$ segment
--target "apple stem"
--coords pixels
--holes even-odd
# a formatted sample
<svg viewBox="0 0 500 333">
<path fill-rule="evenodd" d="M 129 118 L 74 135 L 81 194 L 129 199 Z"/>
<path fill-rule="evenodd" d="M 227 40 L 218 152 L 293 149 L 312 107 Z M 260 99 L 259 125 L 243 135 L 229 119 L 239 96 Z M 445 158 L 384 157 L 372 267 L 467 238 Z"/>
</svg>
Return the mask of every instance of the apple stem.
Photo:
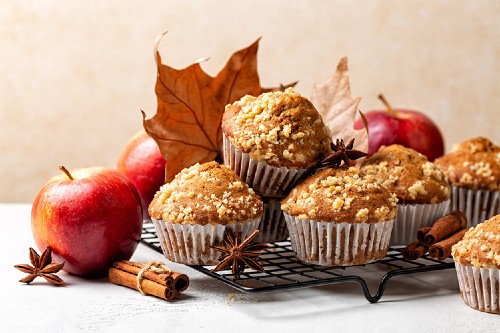
<svg viewBox="0 0 500 333">
<path fill-rule="evenodd" d="M 380 99 L 387 109 L 387 112 L 393 116 L 397 117 L 398 114 L 397 113 L 392 107 L 390 103 L 388 101 L 384 96 L 383 94 L 379 94 L 378 97 Z"/>
<path fill-rule="evenodd" d="M 63 166 L 59 166 L 59 169 L 65 173 L 68 177 L 70 180 L 74 180 L 74 179 L 70 172 Z"/>
</svg>

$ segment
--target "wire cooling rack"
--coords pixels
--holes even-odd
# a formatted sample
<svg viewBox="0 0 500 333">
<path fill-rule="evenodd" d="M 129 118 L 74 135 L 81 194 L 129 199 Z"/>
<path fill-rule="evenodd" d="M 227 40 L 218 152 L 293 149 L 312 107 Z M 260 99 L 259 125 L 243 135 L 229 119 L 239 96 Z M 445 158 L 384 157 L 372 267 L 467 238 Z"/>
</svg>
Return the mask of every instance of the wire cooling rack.
<svg viewBox="0 0 500 333">
<path fill-rule="evenodd" d="M 269 243 L 269 248 L 261 253 L 259 260 L 265 272 L 258 272 L 248 269 L 243 272 L 238 279 L 234 279 L 230 269 L 212 273 L 213 266 L 189 266 L 240 291 L 253 294 L 340 283 L 345 282 L 355 282 L 360 285 L 367 300 L 372 303 L 378 302 L 383 295 L 386 285 L 391 278 L 397 276 L 453 268 L 455 263 L 449 258 L 443 261 L 431 258 L 426 255 L 414 261 L 405 260 L 401 254 L 402 247 L 390 247 L 385 258 L 367 265 L 343 267 L 326 267 L 307 264 L 297 261 L 289 241 Z M 156 251 L 162 253 L 160 242 L 153 224 L 146 221 L 143 226 L 142 242 Z M 378 287 L 376 293 L 372 296 L 367 283 L 366 271 L 370 271 L 369 276 L 373 276 L 372 272 L 386 272 L 377 283 Z"/>
</svg>

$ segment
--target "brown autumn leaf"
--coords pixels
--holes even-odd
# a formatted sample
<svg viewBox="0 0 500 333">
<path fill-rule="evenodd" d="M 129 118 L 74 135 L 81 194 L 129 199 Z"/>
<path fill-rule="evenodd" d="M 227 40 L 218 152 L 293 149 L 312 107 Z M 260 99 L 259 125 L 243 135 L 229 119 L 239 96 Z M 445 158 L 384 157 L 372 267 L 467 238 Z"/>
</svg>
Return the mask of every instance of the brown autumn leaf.
<svg viewBox="0 0 500 333">
<path fill-rule="evenodd" d="M 355 138 L 354 149 L 366 152 L 368 151 L 368 134 L 366 128 L 366 121 L 364 121 L 366 129 L 356 130 L 353 127 L 358 111 L 358 107 L 361 97 L 352 98 L 351 93 L 348 68 L 348 61 L 347 57 L 341 58 L 333 75 L 324 85 L 314 85 L 311 97 L 311 101 L 321 115 L 325 123 L 329 128 L 332 134 L 332 140 L 341 139 L 347 142 Z M 361 118 L 365 116 L 359 111 Z"/>
<path fill-rule="evenodd" d="M 222 155 L 222 142 L 221 121 L 225 106 L 248 94 L 257 96 L 265 91 L 285 88 L 294 84 L 267 89 L 261 87 L 257 70 L 257 52 L 260 38 L 249 46 L 234 53 L 230 58 L 223 69 L 214 78 L 205 73 L 198 62 L 180 70 L 175 69 L 161 62 L 161 58 L 158 49 L 162 34 L 157 40 L 154 52 L 157 65 L 157 79 L 155 89 L 157 97 L 157 112 L 152 118 L 148 119 L 143 111 L 143 125 L 146 131 L 157 143 L 166 162 L 166 182 L 171 181 L 176 174 L 186 167 L 199 163 L 211 161 Z"/>
</svg>

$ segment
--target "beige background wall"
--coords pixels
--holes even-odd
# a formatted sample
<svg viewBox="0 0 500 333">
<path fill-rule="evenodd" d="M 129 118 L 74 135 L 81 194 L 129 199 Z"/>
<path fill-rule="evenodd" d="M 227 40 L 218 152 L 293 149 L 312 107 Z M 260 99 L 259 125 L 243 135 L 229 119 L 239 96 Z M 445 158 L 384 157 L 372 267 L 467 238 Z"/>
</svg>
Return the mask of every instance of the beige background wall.
<svg viewBox="0 0 500 333">
<path fill-rule="evenodd" d="M 309 0 L 249 1 L 130 1 L 78 1 L 74 0 L 16 1 L 1 0 L 0 9 L 0 202 L 31 202 L 37 191 L 48 178 L 58 173 L 57 165 L 64 164 L 69 168 L 98 165 L 113 167 L 124 144 L 142 125 L 140 108 L 151 117 L 155 112 L 153 43 L 156 35 L 169 30 L 160 47 L 164 61 L 175 67 L 184 67 L 201 57 L 211 58 L 203 67 L 214 76 L 232 52 L 248 45 L 260 36 L 259 65 L 262 84 L 266 86 L 298 80 L 297 90 L 309 97 L 313 83 L 323 83 L 331 75 L 339 58 L 345 54 L 349 57 L 353 95 L 363 97 L 361 108 L 365 112 L 380 105 L 375 96 L 381 91 L 397 106 L 406 106 L 426 112 L 441 126 L 449 150 L 453 143 L 477 135 L 486 135 L 499 144 L 500 132 L 497 128 L 500 101 L 500 0 L 414 1 L 313 1 Z"/>
</svg>

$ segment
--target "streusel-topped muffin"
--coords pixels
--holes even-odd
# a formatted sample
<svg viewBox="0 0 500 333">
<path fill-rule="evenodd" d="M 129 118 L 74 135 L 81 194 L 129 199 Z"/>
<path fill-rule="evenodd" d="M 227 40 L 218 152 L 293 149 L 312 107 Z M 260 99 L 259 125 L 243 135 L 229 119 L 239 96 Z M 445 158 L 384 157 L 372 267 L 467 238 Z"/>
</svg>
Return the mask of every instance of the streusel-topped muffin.
<svg viewBox="0 0 500 333">
<path fill-rule="evenodd" d="M 462 297 L 466 304 L 475 309 L 487 312 L 500 314 L 500 215 L 496 215 L 466 232 L 462 240 L 452 247 L 452 255 L 454 259 Z"/>
<path fill-rule="evenodd" d="M 476 267 L 500 269 L 500 215 L 496 215 L 488 220 L 479 224 L 475 227 L 470 228 L 465 234 L 462 240 L 452 247 L 452 253 L 454 260 L 463 265 L 470 265 Z"/>
<path fill-rule="evenodd" d="M 373 223 L 395 219 L 396 213 L 396 196 L 391 194 L 376 181 L 375 177 L 363 174 L 358 168 L 352 167 L 350 168 L 326 168 L 311 176 L 294 188 L 288 196 L 282 202 L 282 209 L 287 213 L 300 219 L 314 219 L 318 221 L 332 222 L 337 221 L 342 222 Z"/>
<path fill-rule="evenodd" d="M 241 231 L 244 237 L 258 228 L 263 210 L 263 204 L 260 198 L 230 169 L 215 162 L 202 163 L 183 170 L 175 176 L 173 181 L 162 186 L 155 196 L 149 207 L 149 212 L 160 238 L 163 251 L 168 260 L 188 264 L 214 264 L 217 260 L 217 255 L 209 246 L 222 241 L 224 231 L 227 227 L 234 231 Z"/>
<path fill-rule="evenodd" d="M 451 185 L 473 189 L 499 190 L 500 186 L 500 147 L 492 143 L 489 139 L 482 137 L 477 137 L 455 145 L 451 152 L 435 160 L 435 164 L 442 169 L 447 176 Z"/>
<path fill-rule="evenodd" d="M 365 175 L 356 167 L 348 168 L 330 168 L 324 169 L 311 176 L 294 188 L 282 202 L 282 206 L 292 242 L 292 247 L 301 261 L 327 266 L 364 264 L 384 257 L 387 251 L 393 223 L 397 210 L 397 198 L 378 183 L 372 175 Z"/>
<path fill-rule="evenodd" d="M 224 137 L 224 163 L 232 168 L 246 182 L 259 193 L 269 196 L 279 196 L 285 194 L 294 183 L 307 168 L 315 164 L 331 152 L 331 136 L 320 115 L 311 102 L 291 88 L 287 88 L 284 92 L 280 91 L 264 93 L 256 97 L 248 95 L 233 104 L 227 105 L 222 120 L 222 129 Z"/>
<path fill-rule="evenodd" d="M 220 224 L 225 225 L 236 222 L 253 220 L 262 216 L 263 206 L 261 199 L 230 169 L 214 161 L 202 164 L 197 164 L 180 172 L 172 182 L 163 185 L 157 193 L 149 207 L 149 212 L 152 217 L 158 220 L 167 220 L 174 223 L 203 225 L 210 224 Z"/>
<path fill-rule="evenodd" d="M 450 188 L 445 175 L 436 165 L 428 161 L 425 156 L 412 149 L 399 145 L 382 146 L 379 151 L 363 162 L 361 168 L 366 173 L 372 175 L 390 192 L 396 194 L 399 200 L 398 205 L 398 216 L 394 224 L 391 239 L 391 245 L 405 245 L 414 241 L 418 229 L 426 226 L 430 226 L 439 218 L 443 216 L 448 212 L 450 203 Z"/>
<path fill-rule="evenodd" d="M 295 168 L 306 168 L 313 165 L 328 153 L 330 148 L 331 138 L 329 131 L 323 122 L 318 112 L 310 101 L 289 87 L 284 93 L 280 91 L 264 93 L 257 97 L 247 95 L 238 101 L 226 107 L 222 122 L 222 130 L 232 143 L 243 152 L 249 154 L 252 159 L 265 162 L 270 165 L 280 167 L 285 166 Z"/>
<path fill-rule="evenodd" d="M 452 151 L 435 160 L 435 164 L 446 174 L 451 185 L 452 197 L 451 209 L 465 211 L 468 221 L 468 226 L 474 226 L 491 217 L 500 213 L 500 147 L 491 142 L 489 139 L 482 137 L 476 137 L 455 145 Z"/>
<path fill-rule="evenodd" d="M 391 192 L 396 194 L 400 203 L 411 204 L 435 204 L 449 199 L 450 195 L 450 189 L 446 178 L 444 174 L 436 165 L 429 161 L 425 156 L 410 148 L 395 144 L 393 145 L 381 147 L 378 152 L 363 162 L 361 167 L 364 172 L 368 174 L 372 174 L 379 182 Z"/>
</svg>

